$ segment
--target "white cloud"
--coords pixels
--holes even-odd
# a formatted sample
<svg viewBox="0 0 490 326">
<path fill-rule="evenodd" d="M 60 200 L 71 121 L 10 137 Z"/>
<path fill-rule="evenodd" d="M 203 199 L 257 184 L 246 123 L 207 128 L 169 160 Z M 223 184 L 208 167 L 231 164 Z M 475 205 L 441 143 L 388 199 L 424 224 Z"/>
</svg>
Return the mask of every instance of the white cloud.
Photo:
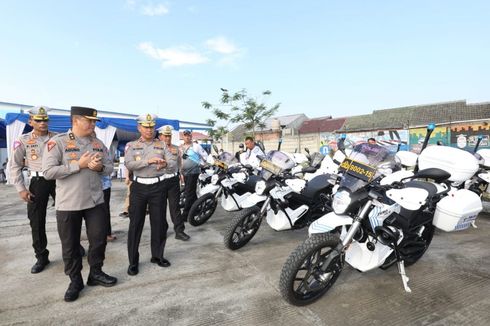
<svg viewBox="0 0 490 326">
<path fill-rule="evenodd" d="M 231 54 L 235 54 L 239 52 L 239 48 L 235 46 L 232 42 L 221 36 L 220 36 L 213 38 L 209 39 L 205 42 L 206 46 L 211 50 L 219 53 L 228 55 Z"/>
<path fill-rule="evenodd" d="M 162 67 L 166 68 L 187 65 L 191 65 L 202 64 L 208 62 L 209 60 L 207 57 L 196 51 L 191 47 L 185 46 L 170 48 L 161 49 L 154 47 L 152 43 L 148 42 L 143 42 L 138 45 L 138 49 L 147 55 L 156 60 L 161 61 Z"/>
<path fill-rule="evenodd" d="M 163 4 L 155 4 L 157 5 L 151 4 L 149 4 L 142 7 L 142 14 L 148 16 L 159 16 L 167 14 L 170 10 Z"/>
</svg>

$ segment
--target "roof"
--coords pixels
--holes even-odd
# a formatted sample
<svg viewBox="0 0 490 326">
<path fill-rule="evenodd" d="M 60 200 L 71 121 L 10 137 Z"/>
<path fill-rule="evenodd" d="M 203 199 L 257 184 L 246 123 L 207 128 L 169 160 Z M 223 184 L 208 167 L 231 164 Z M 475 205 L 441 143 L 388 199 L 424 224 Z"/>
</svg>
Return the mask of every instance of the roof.
<svg viewBox="0 0 490 326">
<path fill-rule="evenodd" d="M 348 117 L 342 129 L 348 132 L 373 130 L 394 129 L 406 129 L 410 127 L 424 126 L 430 123 L 435 123 L 440 124 L 463 121 L 490 119 L 490 102 L 481 103 L 467 104 L 465 100 L 459 101 L 445 102 L 395 108 L 387 109 L 375 110 L 370 114 L 352 117 Z"/>
<path fill-rule="evenodd" d="M 343 125 L 346 119 L 345 117 L 332 119 L 331 117 L 321 117 L 317 118 L 311 119 L 304 121 L 299 130 L 300 134 L 301 133 L 328 132 L 333 132 L 340 129 Z"/>
</svg>

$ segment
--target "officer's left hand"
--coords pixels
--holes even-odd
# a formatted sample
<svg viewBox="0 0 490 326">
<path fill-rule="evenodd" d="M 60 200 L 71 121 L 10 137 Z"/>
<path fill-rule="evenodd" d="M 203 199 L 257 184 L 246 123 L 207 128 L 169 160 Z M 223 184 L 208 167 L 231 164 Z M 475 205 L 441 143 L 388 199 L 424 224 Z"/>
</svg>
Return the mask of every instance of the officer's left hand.
<svg viewBox="0 0 490 326">
<path fill-rule="evenodd" d="M 166 167 L 167 166 L 167 162 L 163 159 L 161 159 L 161 160 L 157 165 L 156 169 L 159 170 Z"/>
<path fill-rule="evenodd" d="M 88 165 L 89 169 L 93 170 L 98 172 L 102 170 L 103 165 L 101 159 L 102 158 L 98 155 L 94 155 Z"/>
</svg>

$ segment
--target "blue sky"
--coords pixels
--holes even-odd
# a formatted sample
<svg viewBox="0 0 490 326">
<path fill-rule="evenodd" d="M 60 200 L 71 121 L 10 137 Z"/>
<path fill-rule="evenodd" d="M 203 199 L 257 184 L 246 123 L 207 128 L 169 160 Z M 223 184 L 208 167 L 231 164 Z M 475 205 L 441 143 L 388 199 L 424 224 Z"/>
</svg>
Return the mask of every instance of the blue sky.
<svg viewBox="0 0 490 326">
<path fill-rule="evenodd" d="M 304 113 L 311 117 L 331 115 L 335 117 L 368 113 L 375 109 L 465 99 L 469 102 L 490 101 L 490 1 L 234 1 L 230 0 L 190 1 L 128 1 L 124 0 L 88 1 L 17 1 L 2 0 L 0 6 L 0 101 L 68 108 L 72 105 L 92 106 L 98 109 L 136 114 L 150 112 L 165 118 L 201 122 L 212 116 L 201 107 L 201 101 L 218 103 L 221 87 L 233 90 L 247 89 L 252 96 L 267 90 L 272 91 L 269 104 L 281 103 L 278 115 Z"/>
</svg>

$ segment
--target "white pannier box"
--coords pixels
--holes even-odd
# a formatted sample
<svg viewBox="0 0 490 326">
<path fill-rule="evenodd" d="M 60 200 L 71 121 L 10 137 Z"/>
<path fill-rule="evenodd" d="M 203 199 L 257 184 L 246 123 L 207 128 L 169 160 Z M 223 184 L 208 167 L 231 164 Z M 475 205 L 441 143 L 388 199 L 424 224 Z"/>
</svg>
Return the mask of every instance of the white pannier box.
<svg viewBox="0 0 490 326">
<path fill-rule="evenodd" d="M 476 173 L 479 168 L 478 160 L 469 152 L 456 148 L 445 146 L 429 146 L 419 155 L 419 159 L 418 161 L 420 170 L 430 168 L 439 168 L 451 174 L 449 181 L 454 182 L 463 182 L 471 178 Z"/>
<path fill-rule="evenodd" d="M 484 165 L 486 167 L 490 167 L 490 149 L 482 149 L 477 151 L 477 153 L 481 155 L 484 160 L 483 166 Z"/>
<path fill-rule="evenodd" d="M 436 210 L 433 221 L 433 225 L 442 230 L 447 232 L 463 230 L 469 227 L 472 222 L 476 220 L 477 216 L 482 210 L 482 205 L 480 197 L 471 191 L 465 189 L 461 189 L 452 193 L 440 200 L 437 204 Z"/>
</svg>

